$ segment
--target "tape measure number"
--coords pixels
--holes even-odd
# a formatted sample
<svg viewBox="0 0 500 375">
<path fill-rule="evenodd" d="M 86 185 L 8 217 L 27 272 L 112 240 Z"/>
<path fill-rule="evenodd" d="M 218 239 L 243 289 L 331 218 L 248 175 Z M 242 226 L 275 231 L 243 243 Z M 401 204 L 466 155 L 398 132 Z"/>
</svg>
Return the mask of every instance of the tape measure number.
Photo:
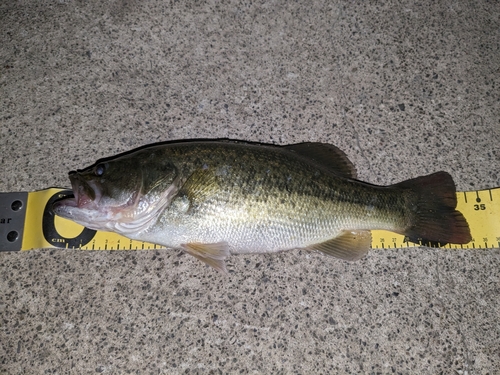
<svg viewBox="0 0 500 375">
<path fill-rule="evenodd" d="M 460 249 L 475 249 L 500 248 L 500 188 L 479 190 L 464 192 L 457 192 L 457 209 L 463 214 L 467 221 L 471 231 L 472 239 L 469 243 L 460 245 L 454 244 L 447 244 L 441 247 L 447 248 Z M 372 248 L 396 248 L 411 247 L 415 246 L 403 236 L 385 231 L 372 231 Z"/>
</svg>

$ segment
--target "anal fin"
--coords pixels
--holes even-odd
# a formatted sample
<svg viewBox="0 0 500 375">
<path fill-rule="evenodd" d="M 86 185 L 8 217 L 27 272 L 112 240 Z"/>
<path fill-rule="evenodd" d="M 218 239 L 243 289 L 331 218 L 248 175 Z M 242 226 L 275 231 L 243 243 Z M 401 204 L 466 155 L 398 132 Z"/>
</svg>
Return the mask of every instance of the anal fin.
<svg viewBox="0 0 500 375">
<path fill-rule="evenodd" d="M 227 270 L 225 264 L 225 259 L 230 256 L 229 245 L 225 242 L 220 242 L 218 243 L 211 243 L 207 244 L 203 243 L 189 243 L 181 245 L 184 250 L 189 254 L 219 271 L 227 274 Z"/>
<path fill-rule="evenodd" d="M 312 250 L 319 251 L 325 254 L 345 260 L 350 261 L 354 261 L 363 257 L 369 251 L 371 244 L 371 231 L 361 230 L 357 231 L 343 231 L 339 236 L 321 243 L 311 245 L 306 248 Z"/>
</svg>

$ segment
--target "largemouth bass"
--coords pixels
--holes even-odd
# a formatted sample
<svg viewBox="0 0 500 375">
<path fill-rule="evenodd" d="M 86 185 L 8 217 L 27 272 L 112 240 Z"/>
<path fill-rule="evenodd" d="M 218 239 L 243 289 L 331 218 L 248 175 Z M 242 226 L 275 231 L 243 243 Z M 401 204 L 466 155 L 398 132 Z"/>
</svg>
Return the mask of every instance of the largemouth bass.
<svg viewBox="0 0 500 375">
<path fill-rule="evenodd" d="M 358 260 L 371 248 L 371 229 L 383 229 L 402 234 L 415 241 L 464 244 L 471 240 L 470 230 L 464 217 L 456 208 L 456 190 L 451 176 L 443 171 L 387 186 L 377 186 L 357 180 L 355 169 L 344 153 L 335 146 L 321 143 L 305 143 L 286 146 L 272 146 L 233 141 L 187 141 L 154 145 L 100 161 L 90 167 L 69 173 L 74 196 L 54 204 L 54 213 L 92 229 L 116 232 L 129 238 L 181 249 L 219 270 L 226 271 L 225 261 L 231 254 L 252 253 L 270 253 L 298 248 L 317 251 L 346 260 Z"/>
</svg>

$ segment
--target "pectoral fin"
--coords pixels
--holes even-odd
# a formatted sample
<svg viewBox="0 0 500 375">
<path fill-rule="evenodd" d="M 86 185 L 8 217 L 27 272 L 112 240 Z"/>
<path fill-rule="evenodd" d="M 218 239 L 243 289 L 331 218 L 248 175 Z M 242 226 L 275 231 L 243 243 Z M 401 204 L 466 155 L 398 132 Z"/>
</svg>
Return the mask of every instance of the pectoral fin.
<svg viewBox="0 0 500 375">
<path fill-rule="evenodd" d="M 208 244 L 200 243 L 189 243 L 181 245 L 186 252 L 219 271 L 227 274 L 227 270 L 225 264 L 225 259 L 230 256 L 229 247 L 226 242 L 220 242 L 218 243 L 212 243 Z"/>
<path fill-rule="evenodd" d="M 327 241 L 309 246 L 307 249 L 319 251 L 325 254 L 345 260 L 350 261 L 354 261 L 363 257 L 369 251 L 371 244 L 371 231 L 343 231 L 341 235 Z"/>
</svg>

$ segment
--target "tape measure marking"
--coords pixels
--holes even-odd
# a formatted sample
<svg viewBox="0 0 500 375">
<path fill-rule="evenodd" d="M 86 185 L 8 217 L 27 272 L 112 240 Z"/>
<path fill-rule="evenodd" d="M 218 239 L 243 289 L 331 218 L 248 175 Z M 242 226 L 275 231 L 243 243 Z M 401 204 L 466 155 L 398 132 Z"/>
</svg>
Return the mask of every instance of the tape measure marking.
<svg viewBox="0 0 500 375">
<path fill-rule="evenodd" d="M 457 193 L 457 208 L 465 217 L 471 229 L 472 239 L 468 244 L 446 244 L 441 248 L 458 249 L 479 249 L 500 248 L 500 188 L 489 189 Z M 392 232 L 375 230 L 372 233 L 372 248 L 381 249 L 392 247 L 398 248 L 419 246 L 411 243 L 403 236 Z"/>
<path fill-rule="evenodd" d="M 0 251 L 8 251 L 29 250 L 41 248 L 51 248 L 87 250 L 142 250 L 165 249 L 165 246 L 139 241 L 131 240 L 115 233 L 98 231 L 85 228 L 71 221 L 54 215 L 51 209 L 53 202 L 72 194 L 70 190 L 55 188 L 52 188 L 33 192 L 7 193 L 0 193 Z M 473 240 L 467 244 L 460 245 L 454 244 L 446 244 L 439 247 L 451 249 L 481 249 L 500 248 L 500 188 L 463 192 L 457 192 L 457 209 L 462 212 L 469 224 Z M 372 230 L 372 248 L 377 249 L 405 248 L 421 246 L 411 242 L 403 236 L 391 232 L 379 230 Z"/>
</svg>

